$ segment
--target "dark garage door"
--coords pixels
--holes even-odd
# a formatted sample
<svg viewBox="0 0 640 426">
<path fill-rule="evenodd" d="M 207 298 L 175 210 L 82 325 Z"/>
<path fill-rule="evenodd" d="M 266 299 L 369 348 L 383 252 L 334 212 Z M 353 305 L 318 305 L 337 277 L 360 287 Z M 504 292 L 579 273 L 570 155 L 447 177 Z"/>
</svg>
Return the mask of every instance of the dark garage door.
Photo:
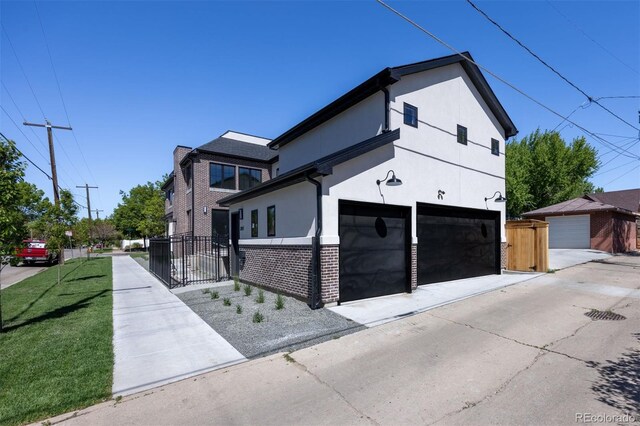
<svg viewBox="0 0 640 426">
<path fill-rule="evenodd" d="M 418 285 L 499 273 L 500 269 L 500 253 L 499 249 L 500 235 L 500 213 L 495 211 L 443 207 L 439 206 L 419 205 L 417 213 L 418 261 Z"/>
<path fill-rule="evenodd" d="M 408 267 L 410 263 L 409 254 L 410 234 L 410 208 L 372 204 L 340 202 L 339 231 L 340 236 L 339 265 L 340 302 L 343 302 L 410 291 Z"/>
</svg>

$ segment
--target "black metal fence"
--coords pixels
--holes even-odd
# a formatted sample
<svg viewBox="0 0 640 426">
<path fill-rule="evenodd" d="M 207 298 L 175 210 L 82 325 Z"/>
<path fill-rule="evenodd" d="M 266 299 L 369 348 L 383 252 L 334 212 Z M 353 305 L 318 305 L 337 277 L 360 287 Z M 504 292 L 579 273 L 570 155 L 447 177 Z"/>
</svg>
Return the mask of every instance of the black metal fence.
<svg viewBox="0 0 640 426">
<path fill-rule="evenodd" d="M 219 235 L 210 236 L 199 236 L 183 235 L 166 238 L 155 238 L 150 240 L 149 251 L 149 270 L 170 288 L 189 285 L 194 283 L 215 282 L 229 279 L 230 275 L 229 248 L 229 235 Z"/>
</svg>

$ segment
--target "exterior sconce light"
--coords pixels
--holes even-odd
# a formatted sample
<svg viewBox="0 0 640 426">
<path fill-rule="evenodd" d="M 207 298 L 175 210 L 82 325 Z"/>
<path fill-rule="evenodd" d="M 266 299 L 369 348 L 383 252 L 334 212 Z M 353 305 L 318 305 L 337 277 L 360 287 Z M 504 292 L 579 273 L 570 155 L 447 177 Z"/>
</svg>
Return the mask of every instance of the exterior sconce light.
<svg viewBox="0 0 640 426">
<path fill-rule="evenodd" d="M 243 220 L 243 208 L 240 208 L 238 211 L 239 215 L 239 219 L 242 220 Z"/>
<path fill-rule="evenodd" d="M 385 182 L 387 186 L 398 186 L 402 185 L 402 181 L 396 177 L 395 173 L 393 170 L 389 170 L 386 175 L 384 179 L 380 180 L 376 180 L 376 183 L 378 187 L 381 196 L 383 200 L 383 205 L 385 202 L 384 195 L 382 194 L 380 186 L 382 182 Z M 391 178 L 389 178 L 389 174 L 391 174 Z"/>
<path fill-rule="evenodd" d="M 207 212 L 207 206 L 203 206 L 203 214 L 205 214 L 206 216 Z"/>
<path fill-rule="evenodd" d="M 503 203 L 507 201 L 508 200 L 504 197 L 503 196 L 500 191 L 496 191 L 491 197 L 486 197 L 484 198 L 486 207 L 487 207 L 488 210 L 487 201 L 495 198 L 494 202 L 501 203 Z M 497 195 L 497 199 L 496 197 Z"/>
</svg>

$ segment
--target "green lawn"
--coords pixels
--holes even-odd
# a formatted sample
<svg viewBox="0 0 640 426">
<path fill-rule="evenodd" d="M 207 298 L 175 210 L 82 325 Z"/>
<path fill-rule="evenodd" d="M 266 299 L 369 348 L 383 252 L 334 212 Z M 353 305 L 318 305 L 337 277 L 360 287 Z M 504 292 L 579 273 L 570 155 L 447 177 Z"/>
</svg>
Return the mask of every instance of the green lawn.
<svg viewBox="0 0 640 426">
<path fill-rule="evenodd" d="M 61 269 L 61 284 L 57 285 L 57 266 L 51 267 L 39 274 L 25 280 L 2 291 L 4 330 L 0 335 L 0 425 L 14 425 L 37 420 L 86 406 L 110 398 L 113 372 L 112 325 L 112 278 L 111 257 L 68 261 Z"/>
</svg>

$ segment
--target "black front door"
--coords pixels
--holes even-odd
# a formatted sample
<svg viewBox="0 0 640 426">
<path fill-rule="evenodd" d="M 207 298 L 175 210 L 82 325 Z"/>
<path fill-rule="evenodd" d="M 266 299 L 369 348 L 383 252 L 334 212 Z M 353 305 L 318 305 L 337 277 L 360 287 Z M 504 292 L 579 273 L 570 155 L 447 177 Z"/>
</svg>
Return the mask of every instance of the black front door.
<svg viewBox="0 0 640 426">
<path fill-rule="evenodd" d="M 410 291 L 409 271 L 410 259 L 410 225 L 411 211 L 409 207 L 403 207 L 374 204 L 357 203 L 340 201 L 339 210 L 339 232 L 340 238 L 339 261 L 339 272 L 340 302 L 355 300 Z"/>
<path fill-rule="evenodd" d="M 231 268 L 232 276 L 239 276 L 239 247 L 240 225 L 240 221 L 239 212 L 231 213 L 231 238 L 232 250 L 231 261 L 232 265 Z"/>
<path fill-rule="evenodd" d="M 417 216 L 417 235 L 418 239 L 417 258 L 418 264 L 417 277 L 419 285 L 499 273 L 500 269 L 500 212 L 494 211 L 460 208 L 432 205 L 418 205 Z"/>
<path fill-rule="evenodd" d="M 220 235 L 227 236 L 229 235 L 229 214 L 228 210 L 211 210 L 212 228 L 212 236 Z"/>
</svg>

